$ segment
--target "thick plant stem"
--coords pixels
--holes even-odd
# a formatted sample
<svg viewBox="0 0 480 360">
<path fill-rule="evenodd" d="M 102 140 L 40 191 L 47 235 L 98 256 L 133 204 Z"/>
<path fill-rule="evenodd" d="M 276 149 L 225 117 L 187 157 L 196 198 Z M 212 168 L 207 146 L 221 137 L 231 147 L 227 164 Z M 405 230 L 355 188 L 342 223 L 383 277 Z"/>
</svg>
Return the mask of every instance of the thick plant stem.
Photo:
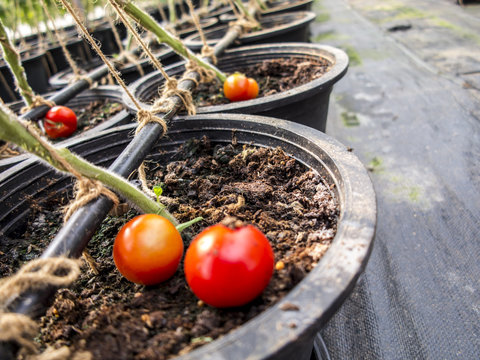
<svg viewBox="0 0 480 360">
<path fill-rule="evenodd" d="M 227 77 L 224 73 L 214 66 L 203 60 L 197 56 L 190 50 L 178 39 L 173 36 L 160 25 L 148 14 L 127 0 L 115 0 L 118 5 L 122 6 L 125 12 L 137 22 L 146 29 L 154 33 L 157 37 L 159 42 L 167 45 L 173 49 L 178 54 L 188 60 L 193 60 L 200 66 L 208 70 L 213 70 L 219 80 L 223 83 Z"/>
<path fill-rule="evenodd" d="M 0 20 L 0 42 L 3 52 L 4 58 L 8 65 L 13 75 L 15 80 L 15 84 L 20 92 L 20 94 L 28 106 L 32 105 L 34 100 L 33 97 L 34 93 L 32 89 L 28 83 L 24 68 L 21 63 L 19 54 L 18 54 L 10 40 L 1 19 Z"/>
<path fill-rule="evenodd" d="M 164 205 L 157 203 L 123 178 L 100 167 L 94 165 L 72 153 L 66 148 L 53 148 L 57 156 L 53 156 L 51 151 L 28 131 L 27 126 L 32 126 L 22 122 L 4 106 L 0 104 L 0 139 L 14 143 L 21 147 L 25 150 L 37 156 L 58 170 L 64 172 L 68 171 L 58 159 L 62 159 L 70 165 L 73 170 L 85 177 L 94 180 L 98 180 L 111 189 L 121 195 L 134 204 L 145 213 L 154 213 L 162 216 L 166 218 L 174 224 L 178 224 L 177 220 L 166 210 Z"/>
</svg>

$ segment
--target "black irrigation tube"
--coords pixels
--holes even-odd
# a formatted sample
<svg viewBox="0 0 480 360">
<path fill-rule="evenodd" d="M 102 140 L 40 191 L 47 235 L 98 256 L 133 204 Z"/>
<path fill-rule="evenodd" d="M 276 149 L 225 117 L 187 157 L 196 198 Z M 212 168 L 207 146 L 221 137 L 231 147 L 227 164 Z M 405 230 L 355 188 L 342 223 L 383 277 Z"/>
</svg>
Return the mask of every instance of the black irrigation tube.
<svg viewBox="0 0 480 360">
<path fill-rule="evenodd" d="M 57 93 L 48 99 L 52 101 L 56 104 L 61 105 L 65 104 L 75 96 L 84 90 L 88 89 L 90 86 L 90 82 L 86 79 L 81 79 L 57 92 Z M 31 110 L 20 117 L 23 119 L 30 120 L 34 121 L 41 118 L 45 116 L 49 109 L 48 105 L 42 105 Z M 85 77 L 91 79 L 92 82 L 95 82 L 99 80 L 103 77 L 108 74 L 108 68 L 105 64 L 88 73 Z"/>
<path fill-rule="evenodd" d="M 75 258 L 79 257 L 91 238 L 113 206 L 113 202 L 105 196 L 100 197 L 76 211 L 62 227 L 40 258 L 63 256 Z M 134 170 L 138 168 L 162 134 L 163 130 L 160 124 L 152 122 L 145 125 L 110 166 L 108 170 L 127 178 Z M 45 287 L 44 289 L 25 293 L 18 301 L 8 306 L 8 311 L 26 315 L 33 318 L 37 318 L 43 314 L 53 299 L 53 295 L 57 288 L 53 287 Z M 89 86 L 88 80 L 80 80 L 80 81 L 64 89 L 49 99 L 59 104 L 64 103 L 72 97 Z M 241 27 L 237 25 L 232 27 L 213 49 L 216 56 L 221 55 L 225 50 L 241 33 Z M 2 360 L 14 360 L 19 345 L 9 342 L 0 342 L 0 354 Z M 175 106 L 171 111 L 163 115 L 163 119 L 169 123 L 182 106 L 182 100 L 177 96 L 171 96 Z M 45 115 L 48 110 L 46 105 L 27 112 L 22 118 L 36 119 Z M 89 73 L 89 77 L 98 79 L 106 75 L 108 71 L 107 67 L 104 65 Z M 192 80 L 184 79 L 179 82 L 178 87 L 183 90 L 193 90 L 196 85 Z M 195 72 L 189 72 L 189 77 L 198 81 L 201 76 Z M 207 57 L 203 61 L 210 61 Z"/>
</svg>

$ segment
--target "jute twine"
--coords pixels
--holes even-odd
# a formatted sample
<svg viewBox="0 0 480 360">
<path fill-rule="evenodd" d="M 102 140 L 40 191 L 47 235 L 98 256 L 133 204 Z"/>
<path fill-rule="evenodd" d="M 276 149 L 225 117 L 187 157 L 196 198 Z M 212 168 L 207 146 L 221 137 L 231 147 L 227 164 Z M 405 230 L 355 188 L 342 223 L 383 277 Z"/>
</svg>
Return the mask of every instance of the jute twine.
<svg viewBox="0 0 480 360">
<path fill-rule="evenodd" d="M 60 1 L 73 18 L 80 30 L 80 31 L 103 61 L 107 66 L 111 75 L 113 75 L 118 83 L 133 102 L 137 109 L 137 121 L 140 123 L 148 122 L 149 121 L 164 122 L 164 120 L 157 117 L 152 114 L 149 114 L 148 111 L 143 111 L 140 105 L 128 88 L 118 72 L 113 65 L 111 61 L 109 61 L 96 42 L 85 27 L 80 19 L 71 6 L 66 0 L 60 0 Z M 162 127 L 165 129 L 166 125 Z"/>
<path fill-rule="evenodd" d="M 32 103 L 29 105 L 25 106 L 20 109 L 20 113 L 23 114 L 27 112 L 36 107 L 44 105 L 50 107 L 50 108 L 55 106 L 56 105 L 53 101 L 49 100 L 46 99 L 39 95 L 34 94 L 32 91 L 22 91 L 25 93 L 32 99 Z"/>
<path fill-rule="evenodd" d="M 113 33 L 115 41 L 119 49 L 118 60 L 122 63 L 125 59 L 127 63 L 130 63 L 134 65 L 141 76 L 145 75 L 144 71 L 137 58 L 133 53 L 126 51 L 121 40 L 118 32 L 114 22 L 110 16 L 107 16 L 108 21 Z"/>
<path fill-rule="evenodd" d="M 251 30 L 259 27 L 260 26 L 258 22 L 254 19 L 252 19 L 248 18 L 245 14 L 241 14 L 236 7 L 236 6 L 233 2 L 233 0 L 228 0 L 228 1 L 234 12 L 235 16 L 237 20 L 229 23 L 229 26 L 233 27 L 234 26 L 238 26 L 241 30 L 242 34 L 250 32 Z"/>
<path fill-rule="evenodd" d="M 196 112 L 192 97 L 190 92 L 178 88 L 178 83 L 175 79 L 170 77 L 163 68 L 161 62 L 153 54 L 146 43 L 143 40 L 135 28 L 129 22 L 124 11 L 115 0 L 108 0 L 111 5 L 115 10 L 122 21 L 130 32 L 131 33 L 147 55 L 149 60 L 165 79 L 165 83 L 161 97 L 163 104 L 161 108 L 155 105 L 151 108 L 153 113 L 169 113 L 173 108 L 173 102 L 165 101 L 165 99 L 174 96 L 178 96 L 189 114 L 193 114 Z M 166 125 L 162 127 L 166 130 Z M 145 119 L 149 120 L 150 118 Z M 143 123 L 145 123 L 144 119 Z"/>
<path fill-rule="evenodd" d="M 189 8 L 191 17 L 200 36 L 203 44 L 202 48 L 201 53 L 202 56 L 210 58 L 213 64 L 217 64 L 217 59 L 215 55 L 214 50 L 211 46 L 208 45 L 205 35 L 200 23 L 199 18 L 196 13 L 193 4 L 191 0 L 187 0 L 187 4 Z"/>
<path fill-rule="evenodd" d="M 89 84 L 91 88 L 93 85 L 93 81 L 88 77 L 83 74 L 81 69 L 77 65 L 77 64 L 71 55 L 64 40 L 63 36 L 61 36 L 58 29 L 55 24 L 55 21 L 50 13 L 45 0 L 41 0 L 40 2 L 44 11 L 48 18 L 53 30 L 54 35 L 61 47 L 63 53 L 68 63 L 72 70 L 74 77 L 69 80 L 69 82 L 78 81 L 76 80 L 85 79 Z M 48 22 L 46 22 L 46 26 L 48 27 Z"/>
<path fill-rule="evenodd" d="M 31 360 L 65 360 L 69 359 L 76 360 L 87 360 L 91 359 L 91 354 L 87 352 L 80 352 L 72 354 L 70 350 L 66 347 L 55 349 L 50 348 L 42 354 L 38 354 L 38 349 L 37 345 L 33 339 L 38 334 L 38 326 L 31 318 L 25 315 L 16 313 L 9 313 L 6 309 L 8 305 L 20 295 L 28 291 L 44 288 L 46 286 L 65 287 L 72 283 L 80 274 L 79 260 L 70 259 L 63 257 L 55 258 L 42 258 L 31 261 L 23 266 L 17 273 L 9 277 L 0 280 L 0 341 L 5 342 L 15 342 L 19 347 L 19 354 Z"/>
</svg>

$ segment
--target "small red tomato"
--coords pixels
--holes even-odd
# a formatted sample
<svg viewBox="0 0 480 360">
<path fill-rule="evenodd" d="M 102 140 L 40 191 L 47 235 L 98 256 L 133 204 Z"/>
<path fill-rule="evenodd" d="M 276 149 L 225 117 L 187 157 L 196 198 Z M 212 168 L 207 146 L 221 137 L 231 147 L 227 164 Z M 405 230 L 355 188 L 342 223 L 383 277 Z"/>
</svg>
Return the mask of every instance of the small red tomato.
<svg viewBox="0 0 480 360">
<path fill-rule="evenodd" d="M 74 112 L 70 108 L 63 106 L 53 106 L 47 113 L 44 120 L 44 127 L 47 134 L 50 138 L 54 139 L 60 137 L 67 137 L 74 133 L 77 128 L 77 118 Z"/>
<path fill-rule="evenodd" d="M 239 73 L 233 73 L 235 74 L 228 76 L 223 85 L 224 93 L 225 97 L 232 101 L 241 101 L 253 99 L 258 96 L 259 88 L 257 83 L 253 78 L 248 78 L 244 75 Z"/>
<path fill-rule="evenodd" d="M 220 224 L 218 224 L 207 228 L 194 238 L 186 253 L 184 263 L 185 274 L 187 282 L 196 296 L 209 305 L 221 308 L 240 306 L 249 302 L 258 296 L 268 284 L 273 273 L 274 255 L 270 243 L 264 234 L 252 225 L 248 225 L 237 229 L 232 229 Z"/>
<path fill-rule="evenodd" d="M 115 264 L 122 275 L 129 280 L 136 283 L 147 285 L 151 285 L 159 283 L 168 279 L 175 273 L 182 257 L 184 248 L 182 239 L 180 233 L 171 222 L 161 216 L 153 214 L 144 214 L 134 218 L 124 225 L 116 237 L 113 248 L 113 256 Z"/>
</svg>

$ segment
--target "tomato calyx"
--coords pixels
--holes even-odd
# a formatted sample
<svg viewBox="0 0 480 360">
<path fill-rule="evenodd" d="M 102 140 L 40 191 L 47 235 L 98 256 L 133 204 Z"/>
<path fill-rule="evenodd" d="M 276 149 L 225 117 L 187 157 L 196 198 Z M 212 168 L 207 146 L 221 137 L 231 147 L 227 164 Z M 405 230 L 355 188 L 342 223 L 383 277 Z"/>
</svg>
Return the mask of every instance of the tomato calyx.
<svg viewBox="0 0 480 360">
<path fill-rule="evenodd" d="M 257 82 L 252 78 L 246 77 L 243 73 L 236 72 L 229 76 L 228 76 L 223 85 L 224 96 L 233 102 L 249 100 L 253 99 L 257 97 L 259 92 L 259 87 Z"/>
</svg>

